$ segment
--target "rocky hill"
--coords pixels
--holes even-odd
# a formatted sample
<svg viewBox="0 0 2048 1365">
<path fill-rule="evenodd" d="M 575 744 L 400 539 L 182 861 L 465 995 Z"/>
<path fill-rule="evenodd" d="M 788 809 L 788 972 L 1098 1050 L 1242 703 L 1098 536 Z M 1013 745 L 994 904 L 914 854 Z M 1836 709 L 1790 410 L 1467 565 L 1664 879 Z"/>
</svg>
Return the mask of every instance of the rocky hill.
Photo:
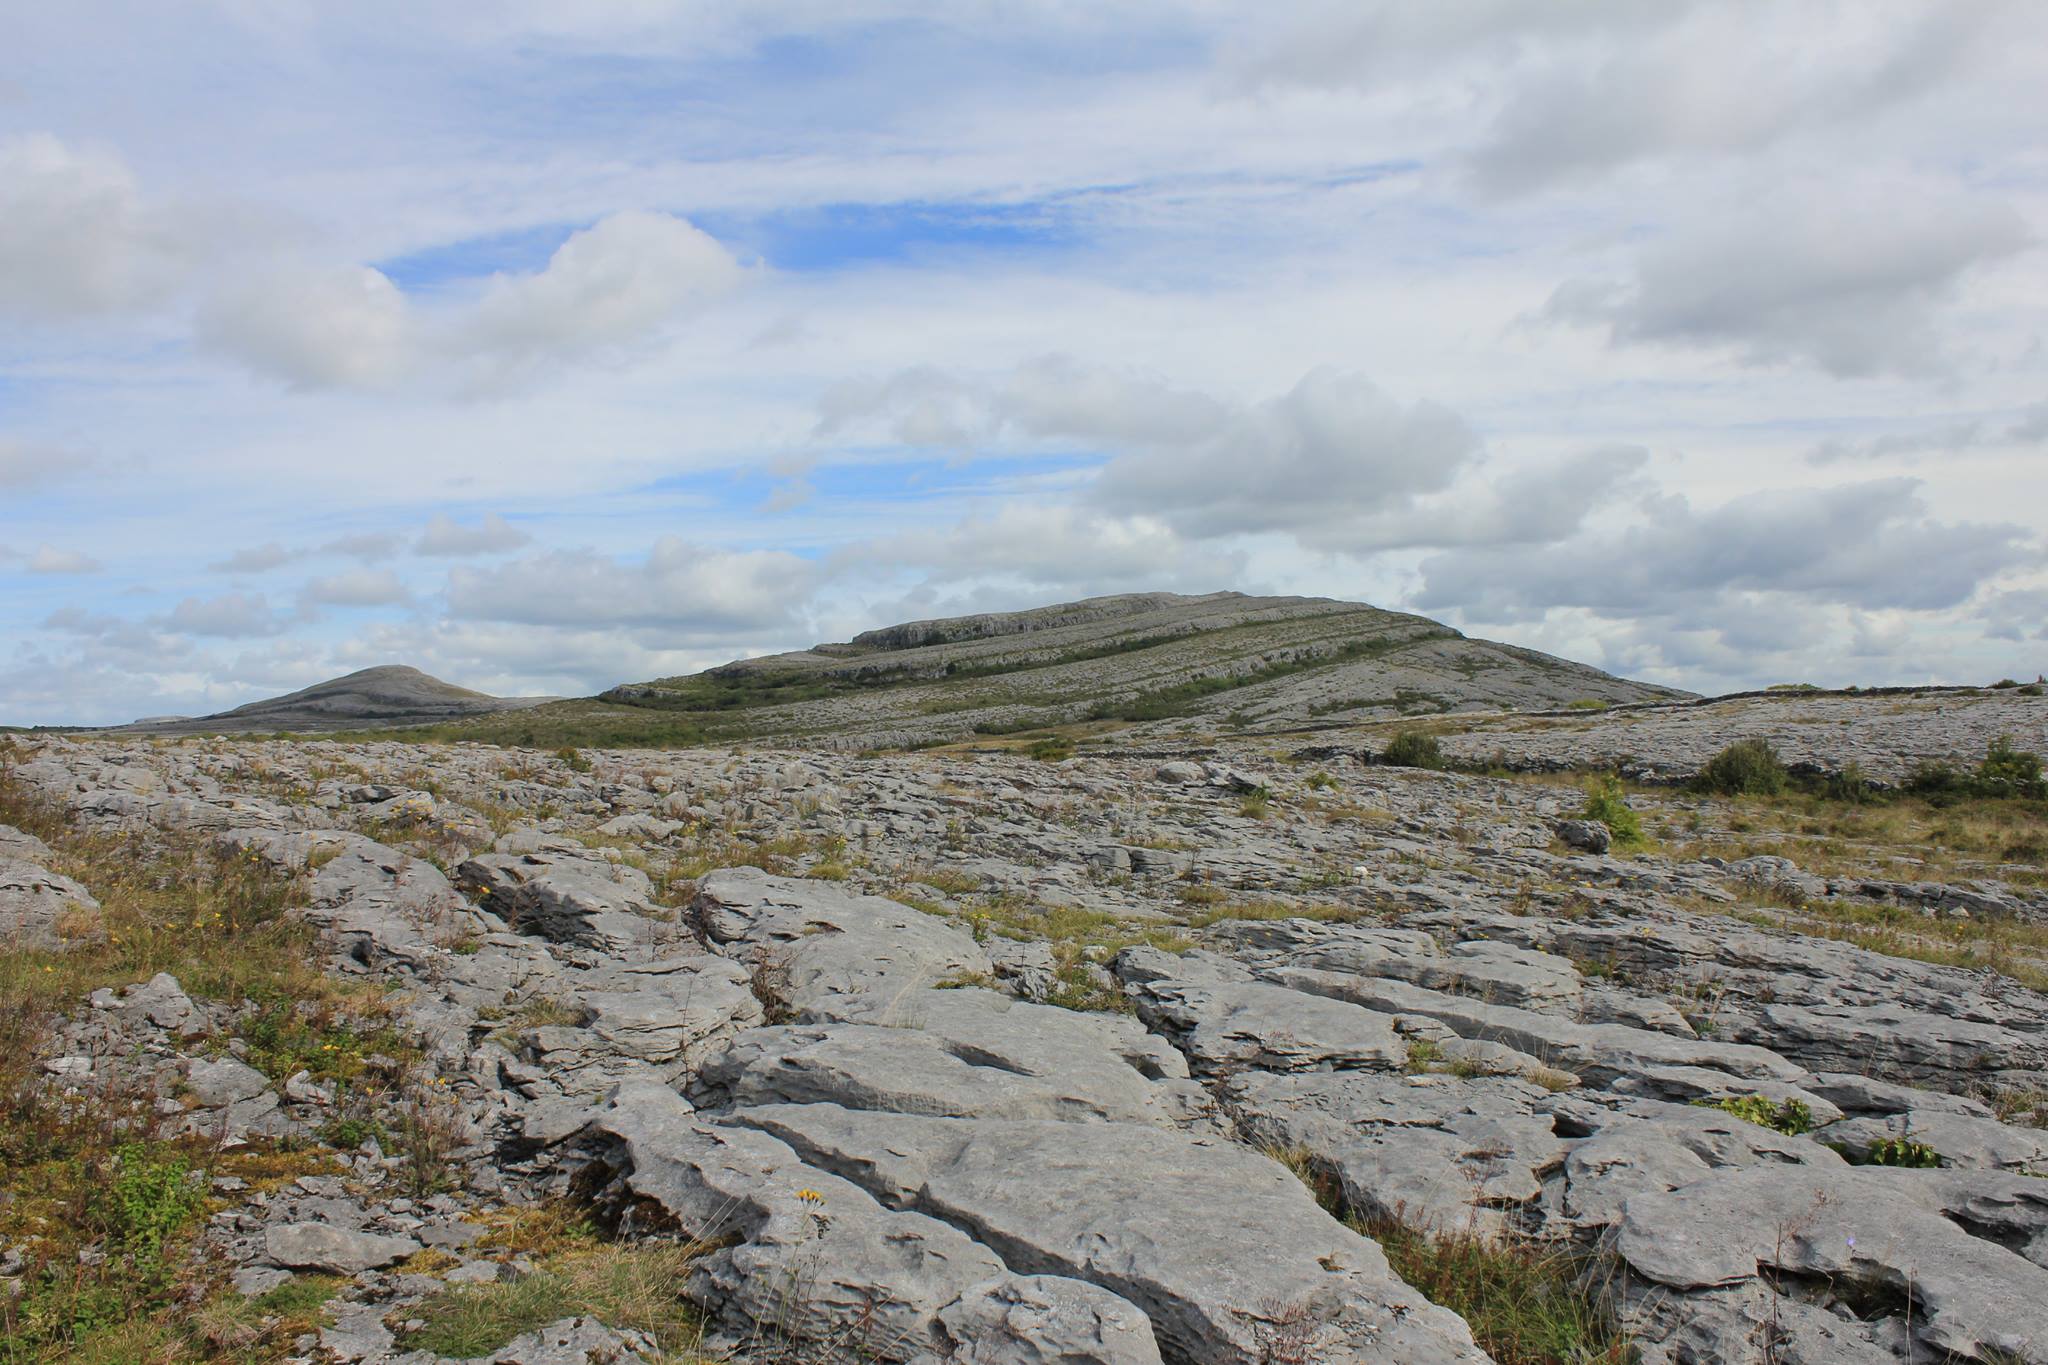
<svg viewBox="0 0 2048 1365">
<path fill-rule="evenodd" d="M 593 700 L 559 703 L 525 715 L 465 725 L 466 736 L 532 742 L 642 743 L 769 739 L 828 749 L 902 748 L 1087 723 L 1146 724 L 1167 732 L 1265 731 L 1389 716 L 1641 701 L 1684 695 L 1526 649 L 1471 638 L 1428 618 L 1330 599 L 1154 593 L 1107 597 L 1025 611 L 913 622 L 864 633 L 849 642 L 731 663 L 702 673 L 619 686 Z"/>
<path fill-rule="evenodd" d="M 293 692 L 204 717 L 149 719 L 119 729 L 132 732 L 163 734 L 223 734 L 328 731 L 417 726 L 529 708 L 553 700 L 549 698 L 499 698 L 446 683 L 410 666 L 389 665 L 365 669 Z"/>
</svg>

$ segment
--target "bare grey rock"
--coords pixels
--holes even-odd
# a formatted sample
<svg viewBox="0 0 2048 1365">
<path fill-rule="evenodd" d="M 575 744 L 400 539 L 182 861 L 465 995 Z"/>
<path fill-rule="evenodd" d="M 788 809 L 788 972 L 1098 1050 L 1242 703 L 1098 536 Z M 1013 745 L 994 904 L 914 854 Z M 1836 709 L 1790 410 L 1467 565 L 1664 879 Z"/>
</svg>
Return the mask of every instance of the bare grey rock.
<svg viewBox="0 0 2048 1365">
<path fill-rule="evenodd" d="M 1223 1140 L 1185 1137 L 1146 1126 L 945 1119 L 852 1111 L 827 1104 L 739 1110 L 732 1119 L 781 1137 L 808 1161 L 852 1180 L 891 1207 L 919 1210 L 966 1229 L 1019 1273 L 1075 1276 L 1099 1284 L 1144 1309 L 1167 1358 L 1249 1365 L 1268 1358 L 1277 1331 L 1301 1329 L 1312 1358 L 1329 1362 L 1393 1359 L 1421 1363 L 1484 1360 L 1461 1320 L 1422 1299 L 1393 1275 L 1378 1247 L 1328 1217 L 1283 1166 Z"/>
<path fill-rule="evenodd" d="M 104 937 L 97 920 L 98 901 L 82 885 L 35 862 L 9 855 L 0 847 L 0 946 L 9 949 L 61 950 L 77 942 Z"/>
<path fill-rule="evenodd" d="M 1161 1359 L 1148 1318 L 1131 1303 L 1091 1283 L 1057 1276 L 1012 1276 L 972 1287 L 939 1314 L 940 1345 L 963 1365 L 1158 1365 Z"/>
<path fill-rule="evenodd" d="M 305 1269 L 348 1275 L 392 1265 L 420 1250 L 422 1245 L 412 1238 L 353 1231 L 325 1224 L 308 1222 L 272 1226 L 265 1231 L 265 1255 L 272 1264 L 291 1269 Z"/>
</svg>

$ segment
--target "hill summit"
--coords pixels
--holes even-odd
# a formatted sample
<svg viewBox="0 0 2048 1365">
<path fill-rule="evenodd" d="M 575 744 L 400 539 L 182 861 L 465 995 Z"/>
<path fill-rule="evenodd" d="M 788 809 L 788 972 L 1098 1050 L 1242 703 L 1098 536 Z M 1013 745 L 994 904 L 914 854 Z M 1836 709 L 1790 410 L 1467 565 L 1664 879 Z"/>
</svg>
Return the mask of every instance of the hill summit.
<svg viewBox="0 0 2048 1365">
<path fill-rule="evenodd" d="M 593 702 L 559 704 L 507 722 L 579 719 L 594 742 L 632 742 L 633 738 L 770 739 L 838 748 L 913 746 L 1089 722 L 1155 724 L 1168 729 L 1268 731 L 1406 715 L 1671 699 L 1682 694 L 1527 649 L 1476 639 L 1429 618 L 1333 599 L 1219 594 L 1146 593 L 1103 597 L 1021 611 L 921 620 L 865 632 L 846 642 L 734 662 L 704 672 L 615 687 Z"/>
<path fill-rule="evenodd" d="M 365 669 L 281 696 L 262 700 L 209 716 L 138 721 L 124 730 L 172 734 L 334 730 L 429 724 L 535 706 L 549 698 L 500 698 L 450 684 L 407 665 L 386 665 Z"/>
</svg>

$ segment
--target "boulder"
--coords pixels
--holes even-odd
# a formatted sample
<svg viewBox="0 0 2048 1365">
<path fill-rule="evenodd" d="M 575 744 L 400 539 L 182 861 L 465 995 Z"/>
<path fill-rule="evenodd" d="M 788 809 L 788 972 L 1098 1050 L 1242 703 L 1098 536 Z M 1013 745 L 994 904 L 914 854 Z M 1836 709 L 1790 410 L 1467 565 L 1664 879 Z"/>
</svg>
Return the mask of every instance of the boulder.
<svg viewBox="0 0 2048 1365">
<path fill-rule="evenodd" d="M 0 848 L 0 949 L 62 950 L 80 941 L 101 939 L 105 933 L 98 920 L 99 903 L 78 883 L 35 862 L 9 855 Z"/>
<path fill-rule="evenodd" d="M 270 1226 L 265 1232 L 264 1245 L 266 1260 L 281 1267 L 348 1275 L 389 1266 L 421 1250 L 421 1244 L 412 1238 L 353 1231 L 321 1223 L 305 1222 Z"/>
</svg>

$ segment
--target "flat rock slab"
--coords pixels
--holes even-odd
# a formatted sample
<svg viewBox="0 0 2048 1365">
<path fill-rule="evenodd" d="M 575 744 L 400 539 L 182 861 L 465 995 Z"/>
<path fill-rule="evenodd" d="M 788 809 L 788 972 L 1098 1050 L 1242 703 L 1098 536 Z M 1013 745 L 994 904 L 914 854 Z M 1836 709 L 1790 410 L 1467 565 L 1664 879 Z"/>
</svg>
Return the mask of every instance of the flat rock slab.
<svg viewBox="0 0 2048 1365">
<path fill-rule="evenodd" d="M 742 1109 L 720 1121 L 772 1132 L 812 1163 L 851 1180 L 890 1207 L 918 1210 L 969 1232 L 1019 1274 L 1053 1274 L 1091 1281 L 1143 1308 L 1167 1361 L 1259 1365 L 1296 1333 L 1306 1358 L 1329 1363 L 1398 1360 L 1416 1365 L 1484 1361 L 1461 1318 L 1431 1305 L 1392 1274 L 1379 1247 L 1328 1216 L 1284 1166 L 1235 1144 L 1134 1125 L 944 1119 L 851 1111 L 831 1104 Z"/>
<path fill-rule="evenodd" d="M 723 1104 L 835 1103 L 846 1107 L 935 1116 L 1135 1122 L 1171 1126 L 1208 1109 L 1207 1095 L 1186 1077 L 1180 1057 L 1128 1021 L 1015 1002 L 985 991 L 924 991 L 904 1002 L 921 1027 L 891 1027 L 863 1024 L 801 1025 L 748 1030 L 704 1061 L 689 1092 L 695 1099 Z"/>
<path fill-rule="evenodd" d="M 1253 1075 L 1238 1077 L 1227 1090 L 1227 1103 L 1248 1138 L 1266 1147 L 1303 1152 L 1340 1182 L 1347 1207 L 1439 1233 L 1505 1231 L 1514 1208 L 1534 1202 L 1543 1192 L 1543 1175 L 1563 1164 L 1568 1146 L 1537 1106 L 1550 1098 L 1541 1088 L 1515 1080 L 1368 1074 Z"/>
<path fill-rule="evenodd" d="M 422 1245 L 412 1238 L 353 1231 L 320 1223 L 296 1223 L 271 1226 L 265 1233 L 265 1256 L 272 1263 L 282 1267 L 349 1275 L 393 1265 L 420 1250 Z"/>
<path fill-rule="evenodd" d="M 1208 982 L 1161 979 L 1142 984 L 1134 989 L 1142 1019 L 1174 1040 L 1188 1056 L 1193 1070 L 1202 1074 L 1226 1074 L 1249 1068 L 1277 1071 L 1399 1068 L 1407 1054 L 1407 1044 L 1395 1034 L 1392 1017 L 1345 1002 L 1258 982 Z"/>
<path fill-rule="evenodd" d="M 2024 1362 L 2048 1361 L 2048 1272 L 1995 1242 L 1973 1236 L 1953 1221 L 1923 1207 L 1907 1192 L 1919 1172 L 1762 1166 L 1719 1174 L 1673 1191 L 1636 1195 L 1627 1201 L 1612 1246 L 1638 1275 L 1678 1293 L 1737 1285 L 1756 1279 L 1760 1269 L 1878 1286 L 1904 1300 L 1910 1292 L 1924 1345 L 1976 1360 L 1992 1349 Z"/>
<path fill-rule="evenodd" d="M 943 981 L 991 975 L 994 965 L 972 937 L 931 916 L 885 898 L 854 893 L 825 882 L 774 876 L 747 867 L 718 870 L 704 878 L 690 910 L 709 940 L 751 960 L 765 988 L 782 997 L 801 1022 L 916 1023 L 904 1008 L 905 999 Z"/>
</svg>

